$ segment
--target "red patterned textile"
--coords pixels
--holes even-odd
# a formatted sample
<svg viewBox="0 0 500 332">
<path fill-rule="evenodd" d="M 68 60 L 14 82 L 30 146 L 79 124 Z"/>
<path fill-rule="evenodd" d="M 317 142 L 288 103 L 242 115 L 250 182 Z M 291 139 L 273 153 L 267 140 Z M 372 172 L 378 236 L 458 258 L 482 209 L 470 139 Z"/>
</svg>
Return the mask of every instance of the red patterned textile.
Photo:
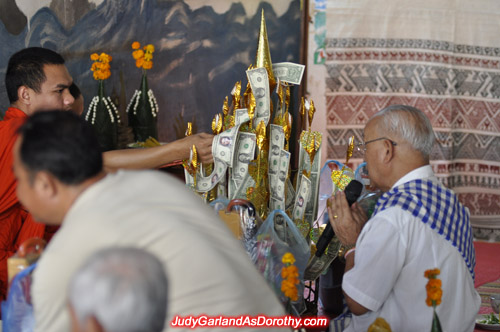
<svg viewBox="0 0 500 332">
<path fill-rule="evenodd" d="M 500 48 L 460 45 L 441 40 L 421 39 L 326 38 L 326 110 L 328 141 L 327 158 L 342 160 L 345 156 L 346 138 L 353 134 L 357 140 L 362 140 L 362 130 L 368 119 L 377 111 L 391 104 L 407 104 L 421 109 L 429 117 L 437 135 L 437 143 L 431 155 L 431 164 L 436 174 L 444 184 L 456 192 L 461 202 L 470 209 L 473 227 L 500 228 Z M 358 164 L 363 160 L 359 159 L 352 162 Z"/>
</svg>

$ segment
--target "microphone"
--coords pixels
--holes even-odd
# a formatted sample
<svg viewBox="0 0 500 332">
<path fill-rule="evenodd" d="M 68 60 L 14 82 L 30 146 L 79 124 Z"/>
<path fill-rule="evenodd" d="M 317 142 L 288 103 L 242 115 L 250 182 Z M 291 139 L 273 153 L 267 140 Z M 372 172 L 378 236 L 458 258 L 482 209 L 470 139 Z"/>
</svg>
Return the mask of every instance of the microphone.
<svg viewBox="0 0 500 332">
<path fill-rule="evenodd" d="M 317 257 L 321 257 L 329 244 L 333 238 L 335 233 L 329 221 L 323 232 L 319 238 L 316 247 L 317 249 L 315 254 Z M 348 205 L 351 206 L 360 196 L 362 192 L 363 187 L 362 183 L 356 180 L 352 180 L 346 187 L 344 191 Z"/>
</svg>

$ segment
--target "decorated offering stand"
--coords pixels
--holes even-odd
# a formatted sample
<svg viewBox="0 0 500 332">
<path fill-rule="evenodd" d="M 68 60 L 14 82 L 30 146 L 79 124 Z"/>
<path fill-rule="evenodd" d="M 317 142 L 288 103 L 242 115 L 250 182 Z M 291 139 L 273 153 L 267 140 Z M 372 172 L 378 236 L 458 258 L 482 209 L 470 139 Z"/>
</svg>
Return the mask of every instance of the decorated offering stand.
<svg viewBox="0 0 500 332">
<path fill-rule="evenodd" d="M 110 77 L 111 73 L 110 68 L 111 56 L 105 53 L 98 54 L 94 52 L 90 57 L 93 62 L 91 69 L 92 70 L 94 79 L 98 81 L 98 91 L 97 95 L 93 97 L 86 114 L 85 119 L 92 124 L 95 130 L 102 150 L 105 151 L 117 149 L 118 137 L 118 125 L 120 122 L 120 117 L 117 109 L 110 97 L 105 95 L 104 81 Z"/>
<path fill-rule="evenodd" d="M 235 200 L 247 202 L 255 210 L 258 228 L 252 233 L 247 232 L 245 216 L 240 220 L 241 238 L 251 258 L 285 305 L 291 314 L 316 313 L 317 292 L 316 279 L 328 266 L 342 248 L 336 237 L 326 245 L 325 255 L 315 257 L 316 245 L 321 230 L 315 222 L 318 212 L 318 193 L 319 189 L 322 133 L 310 130 L 316 110 L 312 101 L 301 98 L 299 113 L 307 128 L 300 133 L 300 137 L 292 137 L 292 124 L 299 119 L 293 119 L 290 108 L 290 92 L 293 87 L 300 84 L 305 66 L 292 63 L 272 63 L 268 43 L 264 12 L 262 16 L 255 64 L 250 65 L 246 73 L 247 83 L 242 95 L 242 82 L 236 82 L 230 96 L 225 98 L 221 113 L 215 115 L 212 126 L 215 136 L 212 147 L 214 163 L 210 165 L 199 164 L 195 145 L 192 149 L 191 157 L 184 162 L 186 185 L 219 210 L 223 210 Z M 332 175 L 332 191 L 344 188 L 352 177 L 346 176 L 347 167 Z M 291 174 L 291 153 L 289 147 L 292 140 L 299 141 L 298 174 Z M 354 143 L 351 139 L 347 159 L 352 155 Z M 191 135 L 191 124 L 185 135 Z M 234 221 L 225 221 L 229 224 L 234 225 Z"/>
</svg>

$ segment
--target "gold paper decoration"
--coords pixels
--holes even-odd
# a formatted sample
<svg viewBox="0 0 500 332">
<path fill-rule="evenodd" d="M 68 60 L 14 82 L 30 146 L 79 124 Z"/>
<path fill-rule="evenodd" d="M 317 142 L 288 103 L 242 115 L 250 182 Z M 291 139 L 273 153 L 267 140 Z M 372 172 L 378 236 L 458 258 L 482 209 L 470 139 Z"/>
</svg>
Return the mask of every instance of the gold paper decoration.
<svg viewBox="0 0 500 332">
<path fill-rule="evenodd" d="M 191 150 L 190 152 L 190 156 L 189 161 L 184 161 L 183 164 L 184 167 L 193 178 L 193 186 L 196 187 L 196 180 L 197 170 L 199 165 L 198 164 L 197 153 L 195 145 L 193 145 Z"/>
<path fill-rule="evenodd" d="M 224 100 L 222 109 L 223 113 L 224 117 L 225 117 L 229 114 L 228 97 L 227 95 Z"/>
<path fill-rule="evenodd" d="M 288 152 L 289 148 L 289 141 L 291 136 L 292 126 L 292 116 L 286 111 L 284 115 L 284 116 L 286 123 L 286 127 L 284 127 L 284 132 L 285 134 L 286 144 L 285 148 Z"/>
<path fill-rule="evenodd" d="M 222 130 L 222 117 L 218 112 L 214 117 L 214 118 L 212 122 L 212 131 L 214 135 L 219 135 Z"/>
<path fill-rule="evenodd" d="M 255 116 L 256 100 L 252 92 L 250 90 L 249 97 L 249 101 L 248 105 L 247 110 L 249 117 L 250 121 L 249 122 L 249 128 L 252 129 L 252 126 L 253 120 Z"/>
<path fill-rule="evenodd" d="M 240 102 L 241 94 L 240 96 L 241 90 L 241 81 L 237 81 L 235 84 L 231 93 L 233 97 L 233 113 L 234 115 L 234 111 L 240 107 Z"/>
<path fill-rule="evenodd" d="M 260 30 L 256 57 L 255 62 L 255 68 L 263 67 L 267 69 L 270 85 L 270 90 L 274 90 L 276 82 L 273 72 L 272 68 L 272 64 L 269 46 L 268 41 L 267 30 L 264 15 L 264 10 L 262 9 Z"/>
<path fill-rule="evenodd" d="M 189 136 L 193 135 L 192 134 L 192 123 L 190 122 L 187 123 L 187 128 L 185 134 L 186 137 Z"/>
<path fill-rule="evenodd" d="M 266 129 L 265 122 L 262 120 L 261 120 L 256 129 L 256 143 L 259 150 L 262 150 L 263 144 L 264 146 L 264 142 L 266 135 Z"/>
<path fill-rule="evenodd" d="M 283 112 L 284 98 L 285 98 L 284 93 L 284 87 L 280 82 L 277 87 L 277 92 L 279 104 L 278 114 L 282 114 L 281 115 L 285 112 Z"/>
<path fill-rule="evenodd" d="M 354 136 L 350 136 L 349 142 L 346 154 L 346 161 L 344 165 L 341 170 L 333 171 L 332 170 L 331 179 L 335 186 L 341 190 L 344 190 L 347 185 L 351 180 L 351 178 L 345 174 L 344 173 L 345 170 L 347 166 L 346 166 L 349 160 L 352 156 L 354 149 Z"/>
<path fill-rule="evenodd" d="M 308 113 L 309 123 L 309 129 L 311 128 L 313 119 L 314 118 L 315 110 L 316 112 L 315 107 L 313 102 L 311 99 Z"/>
<path fill-rule="evenodd" d="M 301 124 L 302 129 L 306 129 L 307 124 L 306 121 L 306 115 L 305 98 L 303 97 L 301 97 L 301 102 L 299 110 L 299 113 L 301 116 L 302 123 Z"/>
<path fill-rule="evenodd" d="M 247 82 L 247 85 L 245 91 L 243 95 L 243 107 L 248 108 L 249 106 L 250 101 L 251 87 L 249 82 Z"/>
</svg>

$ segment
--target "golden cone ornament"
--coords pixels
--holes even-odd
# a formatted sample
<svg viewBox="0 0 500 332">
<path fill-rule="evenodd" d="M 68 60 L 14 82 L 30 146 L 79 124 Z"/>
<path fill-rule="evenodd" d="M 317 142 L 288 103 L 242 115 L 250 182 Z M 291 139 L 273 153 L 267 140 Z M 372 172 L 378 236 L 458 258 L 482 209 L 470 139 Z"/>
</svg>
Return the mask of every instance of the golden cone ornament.
<svg viewBox="0 0 500 332">
<path fill-rule="evenodd" d="M 255 62 L 255 68 L 261 67 L 266 68 L 269 78 L 270 85 L 270 89 L 273 90 L 276 84 L 276 80 L 274 76 L 272 68 L 272 64 L 269 46 L 266 25 L 264 15 L 264 11 L 262 8 L 261 23 L 260 30 L 259 34 L 257 52 Z"/>
</svg>

